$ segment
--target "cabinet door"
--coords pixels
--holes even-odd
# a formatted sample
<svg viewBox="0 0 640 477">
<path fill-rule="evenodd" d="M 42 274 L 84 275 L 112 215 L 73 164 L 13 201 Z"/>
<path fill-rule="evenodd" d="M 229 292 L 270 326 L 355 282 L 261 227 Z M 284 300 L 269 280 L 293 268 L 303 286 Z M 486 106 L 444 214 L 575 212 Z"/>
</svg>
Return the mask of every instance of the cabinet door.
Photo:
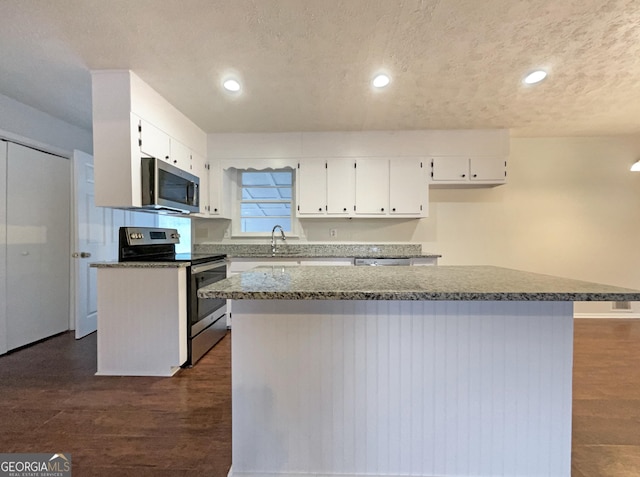
<svg viewBox="0 0 640 477">
<path fill-rule="evenodd" d="M 188 172 L 192 172 L 192 159 L 191 150 L 185 145 L 171 137 L 170 142 L 170 162 L 176 166 L 181 169 Z"/>
<path fill-rule="evenodd" d="M 506 175 L 506 162 L 504 158 L 496 157 L 472 157 L 470 160 L 470 179 L 473 181 L 489 181 L 496 182 L 505 181 Z"/>
<path fill-rule="evenodd" d="M 390 199 L 389 203 L 391 215 L 422 215 L 424 202 L 428 185 L 424 175 L 423 160 L 419 158 L 396 158 L 390 160 L 389 164 L 390 168 L 389 175 L 389 195 Z"/>
<path fill-rule="evenodd" d="M 332 158 L 327 160 L 327 215 L 350 215 L 355 204 L 354 189 L 355 184 L 354 171 L 354 162 L 346 158 Z"/>
<path fill-rule="evenodd" d="M 310 215 L 325 215 L 327 207 L 327 181 L 326 177 L 327 165 L 325 159 L 303 159 L 298 164 L 297 175 L 296 179 L 297 185 L 297 216 Z"/>
<path fill-rule="evenodd" d="M 208 175 L 208 195 L 209 205 L 208 212 L 210 216 L 220 216 L 223 212 L 223 174 L 219 162 L 211 162 L 209 166 Z"/>
<path fill-rule="evenodd" d="M 367 158 L 365 159 L 356 159 L 355 176 L 355 204 L 356 208 L 355 213 L 358 215 L 387 215 L 389 207 L 389 159 Z"/>
<path fill-rule="evenodd" d="M 199 193 L 199 202 L 200 212 L 194 215 L 201 217 L 207 217 L 209 214 L 210 199 L 209 198 L 210 194 L 209 171 L 204 157 L 198 155 L 198 154 L 191 152 L 192 162 L 192 167 L 191 171 L 194 175 L 198 176 L 200 180 Z"/>
<path fill-rule="evenodd" d="M 469 157 L 431 157 L 432 167 L 432 181 L 467 181 L 469 174 Z"/>
<path fill-rule="evenodd" d="M 170 137 L 162 131 L 149 123 L 141 119 L 139 128 L 140 136 L 140 150 L 142 154 L 151 157 L 168 161 L 170 160 Z"/>
</svg>

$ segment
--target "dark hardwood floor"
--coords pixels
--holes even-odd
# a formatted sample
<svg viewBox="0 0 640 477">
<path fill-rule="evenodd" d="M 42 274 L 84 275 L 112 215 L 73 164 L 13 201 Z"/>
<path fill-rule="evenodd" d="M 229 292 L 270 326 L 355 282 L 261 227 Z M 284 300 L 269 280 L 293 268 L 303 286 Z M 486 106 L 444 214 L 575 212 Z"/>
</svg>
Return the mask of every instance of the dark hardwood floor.
<svg viewBox="0 0 640 477">
<path fill-rule="evenodd" d="M 231 462 L 230 334 L 193 368 L 182 370 L 173 378 L 115 377 L 94 377 L 96 366 L 96 335 L 77 341 L 67 333 L 19 351 L 0 357 L 0 452 L 69 452 L 72 456 L 73 476 L 202 476 L 225 477 Z M 621 477 L 640 476 L 640 320 L 575 320 L 573 439 L 572 475 L 576 477 Z"/>
<path fill-rule="evenodd" d="M 77 341 L 70 332 L 35 345 L 0 357 L 0 452 L 69 452 L 72 457 L 72 473 L 75 477 L 92 476 L 152 476 L 157 477 L 202 476 L 225 477 L 231 464 L 231 413 L 230 334 L 226 337 L 193 368 L 182 370 L 172 378 L 122 377 L 96 376 L 96 334 Z"/>
</svg>

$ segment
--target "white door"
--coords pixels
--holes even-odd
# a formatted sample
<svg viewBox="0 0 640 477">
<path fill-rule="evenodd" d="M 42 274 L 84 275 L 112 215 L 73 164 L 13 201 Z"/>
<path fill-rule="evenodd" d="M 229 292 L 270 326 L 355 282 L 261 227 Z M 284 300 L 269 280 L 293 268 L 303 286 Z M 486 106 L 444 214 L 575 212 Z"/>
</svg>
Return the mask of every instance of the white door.
<svg viewBox="0 0 640 477">
<path fill-rule="evenodd" d="M 120 226 L 157 226 L 157 218 L 156 214 L 120 210 L 95 206 L 94 193 L 94 176 L 93 157 L 81 151 L 74 151 L 75 205 L 75 228 L 73 258 L 75 277 L 75 337 L 79 339 L 97 330 L 97 269 L 90 267 L 90 263 L 104 261 L 117 261 L 118 232 Z"/>
<path fill-rule="evenodd" d="M 70 293 L 70 215 L 71 165 L 69 160 L 9 142 L 7 160 L 7 346 L 10 350 L 69 329 Z"/>
<path fill-rule="evenodd" d="M 7 253 L 6 242 L 6 215 L 7 211 L 6 200 L 0 200 L 0 354 L 6 353 L 8 349 L 7 344 L 7 337 L 6 276 Z M 0 141 L 0 197 L 7 198 L 6 192 L 7 152 L 7 141 Z"/>
<path fill-rule="evenodd" d="M 94 188 L 95 190 L 93 157 L 80 151 L 74 151 L 73 159 L 74 167 L 75 193 L 75 229 L 73 257 L 73 261 L 75 276 L 75 337 L 79 339 L 97 330 L 97 278 L 96 269 L 89 266 L 91 262 L 110 260 L 114 258 L 114 252 L 111 240 L 111 209 L 95 207 Z"/>
</svg>

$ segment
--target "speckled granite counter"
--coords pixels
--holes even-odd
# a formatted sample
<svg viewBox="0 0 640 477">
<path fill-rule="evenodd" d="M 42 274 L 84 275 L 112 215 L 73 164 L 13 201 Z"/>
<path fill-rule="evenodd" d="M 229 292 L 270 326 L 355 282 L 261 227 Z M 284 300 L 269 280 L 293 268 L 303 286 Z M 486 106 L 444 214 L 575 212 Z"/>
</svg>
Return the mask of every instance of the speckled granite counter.
<svg viewBox="0 0 640 477">
<path fill-rule="evenodd" d="M 305 300 L 468 300 L 503 301 L 640 301 L 640 291 L 490 266 L 402 267 L 286 267 L 276 266 L 257 268 L 201 289 L 198 293 L 200 297 L 242 299 Z"/>
<path fill-rule="evenodd" d="M 297 258 L 347 258 L 351 257 L 382 258 L 392 257 L 413 258 L 441 258 L 440 254 L 424 253 L 420 244 L 355 244 L 345 243 L 339 244 L 283 243 L 278 239 L 276 258 L 292 257 Z M 194 244 L 194 251 L 201 253 L 218 253 L 225 254 L 230 258 L 269 258 L 273 257 L 270 244 L 241 244 L 224 243 L 220 244 Z"/>
<path fill-rule="evenodd" d="M 114 262 L 99 262 L 91 263 L 89 267 L 96 268 L 185 268 L 190 266 L 190 262 Z"/>
</svg>

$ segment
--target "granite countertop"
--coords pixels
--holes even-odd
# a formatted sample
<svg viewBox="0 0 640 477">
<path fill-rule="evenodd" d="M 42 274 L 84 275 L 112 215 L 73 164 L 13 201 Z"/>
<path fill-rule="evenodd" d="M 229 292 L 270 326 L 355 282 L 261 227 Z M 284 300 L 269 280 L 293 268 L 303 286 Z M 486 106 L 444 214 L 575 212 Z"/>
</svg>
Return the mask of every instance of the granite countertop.
<svg viewBox="0 0 640 477">
<path fill-rule="evenodd" d="M 99 262 L 91 263 L 89 267 L 98 268 L 184 268 L 190 266 L 191 262 L 121 262 L 113 261 L 111 262 Z"/>
<path fill-rule="evenodd" d="M 289 243 L 278 240 L 276 255 L 272 253 L 270 244 L 235 244 L 231 243 L 213 244 L 197 244 L 193 247 L 197 252 L 226 254 L 228 258 L 267 258 L 284 259 L 291 258 L 295 259 L 304 258 L 431 258 L 440 258 L 442 255 L 431 253 L 423 253 L 421 244 L 410 243 L 402 244 L 380 243 L 337 243 L 333 244 L 311 243 Z"/>
<path fill-rule="evenodd" d="M 336 266 L 314 267 L 294 267 L 273 266 L 256 268 L 197 290 L 201 298 L 309 300 L 437 300 L 510 301 L 640 301 L 640 291 L 636 290 L 490 266 L 389 267 L 340 267 Z"/>
<path fill-rule="evenodd" d="M 306 254 L 299 252 L 286 252 L 273 254 L 269 252 L 267 253 L 251 253 L 227 254 L 227 257 L 231 259 L 235 258 L 244 259 L 264 258 L 275 259 L 316 259 L 339 258 L 423 258 L 440 258 L 442 255 L 425 253 L 417 254 L 360 254 L 356 255 L 340 254 Z"/>
</svg>

